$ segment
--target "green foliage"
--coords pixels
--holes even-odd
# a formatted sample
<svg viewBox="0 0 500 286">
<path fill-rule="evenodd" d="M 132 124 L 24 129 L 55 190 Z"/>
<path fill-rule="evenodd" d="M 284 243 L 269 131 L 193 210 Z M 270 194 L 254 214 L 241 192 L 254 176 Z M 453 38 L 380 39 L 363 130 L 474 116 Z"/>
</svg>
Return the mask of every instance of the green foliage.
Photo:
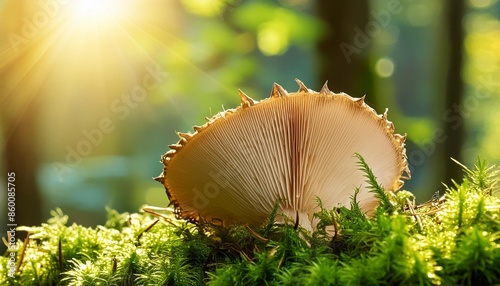
<svg viewBox="0 0 500 286">
<path fill-rule="evenodd" d="M 21 264 L 15 278 L 7 278 L 8 255 L 0 258 L 0 285 L 175 285 L 286 285 L 447 285 L 464 284 L 471 285 L 500 284 L 500 199 L 498 195 L 498 169 L 488 166 L 479 159 L 473 171 L 463 166 L 466 176 L 462 183 L 447 187 L 445 195 L 418 206 L 413 203 L 415 197 L 409 192 L 401 191 L 395 196 L 389 196 L 380 187 L 362 157 L 358 156 L 362 168 L 373 191 L 381 202 L 373 217 L 367 218 L 358 206 L 356 190 L 349 207 L 325 209 L 318 199 L 319 210 L 314 216 L 318 221 L 315 233 L 309 233 L 292 223 L 276 224 L 277 206 L 263 228 L 253 229 L 243 226 L 224 227 L 205 223 L 196 225 L 177 220 L 170 214 L 158 219 L 148 214 L 124 214 L 108 209 L 108 219 L 105 225 L 89 228 L 74 224 L 67 225 L 68 217 L 58 210 L 52 212 L 52 218 L 41 226 L 19 228 L 30 233 L 29 240 L 18 244 L 17 261 Z"/>
<path fill-rule="evenodd" d="M 270 56 L 278 55 L 283 53 L 293 44 L 304 47 L 310 47 L 321 37 L 324 32 L 324 25 L 319 21 L 313 17 L 293 9 L 288 9 L 281 5 L 272 4 L 271 2 L 257 1 L 250 1 L 238 7 L 232 17 L 234 24 L 241 29 L 251 31 L 256 34 L 257 42 L 259 48 L 263 54 Z M 266 36 L 272 36 L 276 38 L 269 42 L 266 41 Z"/>
<path fill-rule="evenodd" d="M 358 163 L 359 169 L 365 173 L 366 181 L 369 185 L 376 198 L 379 199 L 380 205 L 381 206 L 377 209 L 381 211 L 393 212 L 394 207 L 391 201 L 382 186 L 378 183 L 376 178 L 371 169 L 368 165 L 365 160 L 360 154 L 356 153 L 355 156 L 359 159 Z"/>
</svg>

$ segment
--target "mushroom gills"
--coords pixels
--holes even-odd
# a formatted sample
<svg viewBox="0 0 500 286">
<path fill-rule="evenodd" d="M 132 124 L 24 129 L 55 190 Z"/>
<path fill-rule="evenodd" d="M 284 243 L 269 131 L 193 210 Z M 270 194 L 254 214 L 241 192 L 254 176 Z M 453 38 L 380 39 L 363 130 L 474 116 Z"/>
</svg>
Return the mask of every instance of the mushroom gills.
<svg viewBox="0 0 500 286">
<path fill-rule="evenodd" d="M 387 112 L 379 115 L 360 98 L 353 98 L 346 94 L 331 92 L 326 83 L 319 93 L 309 89 L 298 79 L 299 89 L 296 93 L 289 93 L 278 84 L 274 84 L 270 97 L 258 102 L 240 91 L 241 106 L 218 113 L 202 126 L 197 126 L 194 133 L 180 133 L 180 142 L 171 146 L 172 150 L 163 156 L 164 170 L 157 179 L 165 186 L 167 194 L 179 217 L 195 221 L 222 221 L 225 225 L 240 223 L 257 226 L 263 223 L 272 211 L 274 204 L 279 201 L 279 211 L 295 222 L 298 213 L 299 224 L 307 230 L 314 230 L 316 222 L 312 218 L 317 210 L 317 198 L 321 199 L 323 206 L 328 209 L 340 206 L 349 206 L 355 189 L 360 188 L 357 198 L 363 211 L 370 214 L 379 203 L 370 191 L 363 172 L 358 169 L 356 153 L 362 155 L 385 190 L 389 192 L 396 192 L 402 185 L 401 179 L 410 178 L 404 145 L 405 137 L 394 133 L 394 126 L 387 118 Z"/>
</svg>

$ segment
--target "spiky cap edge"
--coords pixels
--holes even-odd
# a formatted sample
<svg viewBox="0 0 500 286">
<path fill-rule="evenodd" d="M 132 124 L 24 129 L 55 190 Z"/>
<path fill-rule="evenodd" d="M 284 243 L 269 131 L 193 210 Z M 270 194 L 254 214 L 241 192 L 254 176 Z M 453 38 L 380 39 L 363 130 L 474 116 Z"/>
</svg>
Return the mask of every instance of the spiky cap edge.
<svg viewBox="0 0 500 286">
<path fill-rule="evenodd" d="M 205 131 L 211 124 L 219 119 L 232 115 L 245 109 L 276 98 L 288 96 L 289 94 L 283 87 L 276 83 L 274 83 L 269 97 L 259 101 L 254 100 L 239 89 L 240 102 L 242 103 L 238 107 L 219 112 L 210 118 L 206 118 L 207 122 L 200 126 L 193 126 L 194 133 L 186 133 L 176 132 L 180 139 L 176 144 L 168 145 L 172 149 L 161 156 L 161 161 L 164 165 L 163 171 L 159 176 L 154 179 L 164 185 L 168 197 L 170 201 L 169 205 L 173 205 L 175 210 L 175 214 L 177 218 L 185 219 L 192 222 L 199 222 L 202 218 L 198 215 L 189 214 L 187 215 L 183 214 L 182 208 L 174 196 L 169 190 L 165 180 L 168 165 L 172 158 L 194 137 L 198 134 Z M 319 94 L 323 95 L 340 96 L 348 99 L 369 111 L 371 115 L 377 120 L 382 121 L 385 125 L 385 130 L 401 159 L 399 173 L 400 178 L 392 187 L 392 191 L 398 191 L 403 185 L 405 180 L 411 179 L 411 175 L 408 164 L 405 145 L 406 135 L 394 134 L 394 124 L 387 119 L 388 109 L 382 114 L 378 114 L 374 109 L 365 103 L 365 96 L 359 98 L 355 98 L 345 93 L 334 93 L 328 87 L 328 82 L 325 83 L 319 92 L 314 91 L 307 88 L 302 81 L 295 79 L 299 87 L 298 91 L 293 95 Z"/>
</svg>

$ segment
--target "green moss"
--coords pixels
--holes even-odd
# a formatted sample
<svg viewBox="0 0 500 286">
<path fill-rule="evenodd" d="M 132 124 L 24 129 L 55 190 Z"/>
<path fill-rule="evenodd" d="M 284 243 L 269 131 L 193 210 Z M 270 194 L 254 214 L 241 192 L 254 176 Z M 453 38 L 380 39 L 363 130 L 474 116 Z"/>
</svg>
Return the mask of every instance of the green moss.
<svg viewBox="0 0 500 286">
<path fill-rule="evenodd" d="M 278 208 L 271 214 L 268 222 L 260 229 L 251 230 L 244 226 L 224 227 L 208 224 L 197 225 L 177 220 L 171 213 L 158 218 L 147 213 L 121 214 L 108 208 L 108 219 L 104 226 L 88 228 L 76 224 L 68 225 L 68 217 L 59 210 L 52 211 L 52 218 L 40 226 L 18 228 L 29 232 L 29 240 L 18 242 L 19 250 L 16 255 L 19 268 L 14 278 L 8 277 L 8 253 L 0 259 L 0 285 L 273 285 L 453 285 L 457 284 L 480 285 L 500 283 L 500 203 L 498 187 L 498 170 L 479 160 L 474 169 L 464 168 L 466 176 L 462 183 L 453 182 L 453 186 L 447 186 L 444 196 L 435 198 L 420 206 L 414 204 L 415 198 L 410 192 L 400 191 L 396 196 L 385 194 L 361 156 L 358 156 L 360 168 L 365 172 L 367 180 L 381 204 L 372 218 L 365 217 L 356 201 L 356 191 L 349 208 L 324 209 L 318 200 L 319 210 L 314 216 L 319 219 L 316 231 L 311 234 L 295 227 L 292 221 L 281 226 L 274 223 Z"/>
</svg>

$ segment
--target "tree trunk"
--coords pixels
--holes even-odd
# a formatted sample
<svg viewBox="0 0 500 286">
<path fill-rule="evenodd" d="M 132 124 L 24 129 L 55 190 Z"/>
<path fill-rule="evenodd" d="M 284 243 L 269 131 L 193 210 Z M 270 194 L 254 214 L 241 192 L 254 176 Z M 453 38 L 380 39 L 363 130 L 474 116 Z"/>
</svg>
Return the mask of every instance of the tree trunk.
<svg viewBox="0 0 500 286">
<path fill-rule="evenodd" d="M 444 179 L 447 180 L 453 179 L 457 181 L 463 176 L 462 168 L 451 161 L 450 157 L 461 161 L 461 150 L 464 140 L 464 120 L 462 114 L 454 111 L 453 105 L 461 105 L 463 97 L 463 82 L 461 76 L 463 55 L 464 29 L 462 23 L 465 12 L 465 3 L 461 0 L 456 1 L 448 0 L 445 7 L 447 15 L 447 25 L 446 30 L 448 43 L 445 47 L 444 53 L 447 57 L 448 65 L 446 79 L 446 89 L 444 107 L 444 111 L 452 110 L 454 114 L 448 118 L 453 118 L 453 120 L 448 120 L 444 119 L 444 132 L 447 136 L 447 141 L 441 146 L 442 150 L 442 164 L 444 164 Z"/>
<path fill-rule="evenodd" d="M 335 92 L 345 92 L 355 97 L 360 97 L 366 94 L 373 94 L 373 79 L 369 67 L 369 49 L 373 39 L 365 30 L 369 21 L 369 1 L 365 0 L 361 1 L 329 0 L 318 0 L 316 5 L 318 17 L 327 24 L 325 37 L 317 45 L 319 57 L 319 77 L 322 82 L 328 80 L 330 89 Z"/>
<path fill-rule="evenodd" d="M 4 160 L 0 182 L 7 182 L 7 173 L 15 172 L 15 221 L 8 223 L 14 223 L 18 225 L 39 225 L 43 221 L 41 213 L 41 202 L 36 179 L 36 172 L 39 166 L 38 151 L 40 147 L 37 136 L 40 103 L 39 88 L 42 82 L 38 77 L 32 78 L 35 54 L 31 44 L 22 45 L 23 49 L 15 50 L 8 41 L 1 44 L 5 51 L 0 62 L 0 119 L 2 123 L 2 137 L 4 141 L 0 143 L 0 151 Z M 32 12 L 29 7 L 33 7 L 22 1 L 18 3 L 14 1 L 4 6 L 1 16 L 4 20 L 5 25 L 0 28 L 3 36 L 13 33 L 19 36 L 23 35 L 22 31 L 23 23 L 22 19 Z M 6 222 L 0 227 L 4 238 L 6 234 Z M 16 232 L 16 238 L 21 239 L 26 235 L 21 232 Z M 7 206 L 1 206 L 0 210 L 5 211 L 2 217 L 7 215 Z M 2 194 L 6 200 L 8 194 Z M 2 242 L 2 250 L 6 250 Z"/>
<path fill-rule="evenodd" d="M 41 203 L 38 188 L 36 181 L 36 171 L 39 166 L 38 149 L 38 145 L 36 136 L 38 127 L 37 121 L 38 113 L 37 107 L 33 99 L 27 107 L 24 113 L 17 118 L 12 122 L 7 122 L 6 147 L 4 152 L 6 153 L 6 172 L 15 172 L 16 200 L 16 223 L 19 225 L 38 225 L 43 221 L 41 217 Z M 22 96 L 22 94 L 14 94 L 10 96 Z"/>
</svg>

